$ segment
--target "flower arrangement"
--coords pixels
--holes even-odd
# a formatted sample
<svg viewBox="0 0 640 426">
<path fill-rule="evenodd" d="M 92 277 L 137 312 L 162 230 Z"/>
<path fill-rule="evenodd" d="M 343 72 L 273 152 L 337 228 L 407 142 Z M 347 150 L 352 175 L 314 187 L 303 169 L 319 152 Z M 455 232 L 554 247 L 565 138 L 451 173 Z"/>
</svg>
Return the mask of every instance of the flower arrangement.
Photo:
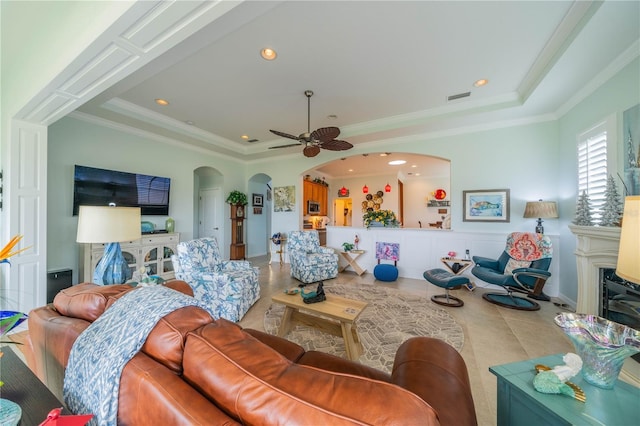
<svg viewBox="0 0 640 426">
<path fill-rule="evenodd" d="M 399 226 L 397 218 L 394 212 L 390 210 L 375 210 L 371 211 L 367 211 L 363 216 L 364 226 L 368 228 L 375 222 L 382 224 L 382 226 L 391 227 L 395 227 Z"/>
<path fill-rule="evenodd" d="M 27 315 L 21 312 L 13 311 L 0 310 L 0 337 L 4 337 L 7 333 L 24 321 L 27 317 Z M 0 252 L 0 263 L 8 263 L 10 266 L 9 258 L 17 254 L 26 250 L 31 247 L 14 250 L 14 248 L 23 237 L 20 235 L 15 235 L 9 242 Z M 1 343 L 13 343 L 9 341 Z M 0 356 L 2 356 L 2 351 L 0 351 Z M 3 384 L 0 380 L 0 386 Z"/>
<path fill-rule="evenodd" d="M 238 205 L 244 205 L 248 204 L 248 199 L 246 195 L 240 191 L 236 190 L 233 190 L 228 196 L 226 200 L 227 204 Z"/>
</svg>

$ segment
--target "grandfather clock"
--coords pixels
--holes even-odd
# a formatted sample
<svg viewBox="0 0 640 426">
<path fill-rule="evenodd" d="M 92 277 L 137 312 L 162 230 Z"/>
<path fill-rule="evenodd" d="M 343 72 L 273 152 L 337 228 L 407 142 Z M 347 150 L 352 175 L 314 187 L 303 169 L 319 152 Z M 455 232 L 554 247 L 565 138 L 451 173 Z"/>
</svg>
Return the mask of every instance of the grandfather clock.
<svg viewBox="0 0 640 426">
<path fill-rule="evenodd" d="M 245 206 L 238 204 L 236 205 L 231 205 L 231 217 L 232 227 L 231 232 L 232 240 L 230 248 L 230 260 L 241 260 L 245 259 L 245 245 L 243 240 L 244 232 Z"/>
</svg>

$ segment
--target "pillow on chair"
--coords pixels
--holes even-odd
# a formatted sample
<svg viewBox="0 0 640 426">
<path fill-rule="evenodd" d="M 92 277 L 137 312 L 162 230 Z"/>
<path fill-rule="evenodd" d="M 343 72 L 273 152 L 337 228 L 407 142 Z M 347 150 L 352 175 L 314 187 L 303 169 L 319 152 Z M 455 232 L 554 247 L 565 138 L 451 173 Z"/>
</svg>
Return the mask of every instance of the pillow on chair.
<svg viewBox="0 0 640 426">
<path fill-rule="evenodd" d="M 530 266 L 532 262 L 521 260 L 509 259 L 503 273 L 505 275 L 513 275 L 513 270 L 520 268 L 525 268 Z"/>
</svg>

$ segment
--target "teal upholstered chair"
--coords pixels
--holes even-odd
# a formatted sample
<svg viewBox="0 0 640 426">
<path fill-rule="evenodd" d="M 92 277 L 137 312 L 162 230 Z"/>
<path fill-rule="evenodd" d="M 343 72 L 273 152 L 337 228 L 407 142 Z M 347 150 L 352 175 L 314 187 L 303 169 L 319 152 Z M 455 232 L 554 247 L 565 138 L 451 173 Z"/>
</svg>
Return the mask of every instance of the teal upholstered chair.
<svg viewBox="0 0 640 426">
<path fill-rule="evenodd" d="M 179 243 L 177 247 L 177 255 L 172 256 L 172 260 L 176 278 L 185 281 L 193 288 L 194 296 L 211 306 L 211 310 L 223 318 L 236 322 L 240 320 L 254 303 L 260 298 L 260 290 L 258 276 L 258 268 L 251 266 L 250 262 L 241 260 L 223 260 L 215 238 L 202 238 Z"/>
<path fill-rule="evenodd" d="M 287 247 L 291 269 L 291 276 L 306 284 L 321 281 L 328 279 L 335 278 L 338 273 L 338 256 L 333 249 L 320 246 L 318 233 L 315 229 L 308 231 L 293 231 L 288 234 Z"/>
<path fill-rule="evenodd" d="M 508 235 L 505 249 L 497 260 L 478 256 L 472 257 L 475 264 L 471 271 L 474 276 L 488 283 L 505 287 L 506 293 L 484 293 L 483 298 L 492 303 L 508 308 L 524 310 L 537 310 L 541 307 L 535 301 L 512 295 L 514 291 L 528 294 L 529 298 L 548 301 L 549 297 L 542 292 L 546 280 L 552 275 L 548 271 L 552 258 L 552 245 L 550 239 L 542 234 L 532 233 L 512 233 Z"/>
</svg>

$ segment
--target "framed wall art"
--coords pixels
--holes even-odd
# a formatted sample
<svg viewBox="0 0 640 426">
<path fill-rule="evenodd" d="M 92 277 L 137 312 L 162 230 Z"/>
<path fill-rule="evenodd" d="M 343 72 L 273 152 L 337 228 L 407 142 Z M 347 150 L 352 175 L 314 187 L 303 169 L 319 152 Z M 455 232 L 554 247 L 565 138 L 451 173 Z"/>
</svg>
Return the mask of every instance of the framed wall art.
<svg viewBox="0 0 640 426">
<path fill-rule="evenodd" d="M 263 195 L 261 194 L 252 193 L 252 206 L 257 207 L 263 207 Z"/>
<path fill-rule="evenodd" d="M 274 212 L 295 212 L 295 186 L 285 186 L 283 187 L 274 187 Z"/>
<path fill-rule="evenodd" d="M 494 189 L 492 190 L 467 190 L 463 191 L 463 204 L 464 208 L 463 215 L 463 221 L 482 222 L 499 222 L 506 223 L 510 222 L 510 193 L 509 189 Z"/>
</svg>

